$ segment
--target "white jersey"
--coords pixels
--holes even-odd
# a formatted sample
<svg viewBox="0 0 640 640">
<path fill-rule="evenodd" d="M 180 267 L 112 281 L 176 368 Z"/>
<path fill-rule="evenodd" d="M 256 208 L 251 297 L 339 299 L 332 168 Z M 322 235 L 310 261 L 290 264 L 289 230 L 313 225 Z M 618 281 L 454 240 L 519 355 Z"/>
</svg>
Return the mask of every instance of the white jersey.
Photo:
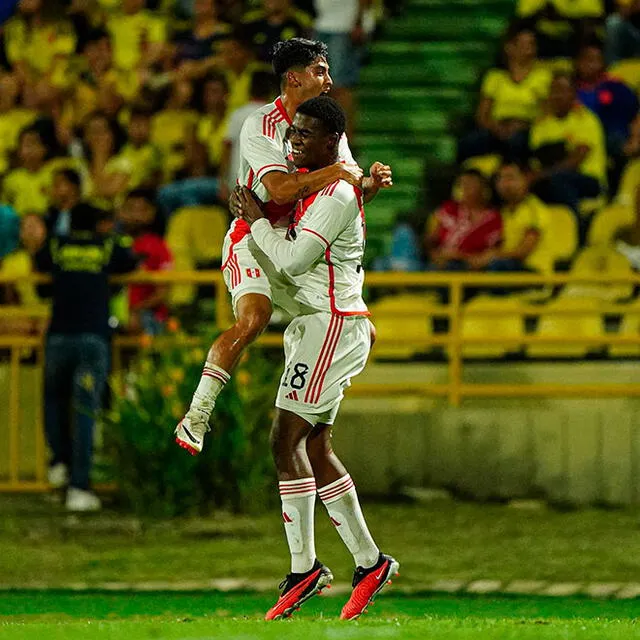
<svg viewBox="0 0 640 640">
<path fill-rule="evenodd" d="M 265 204 L 265 212 L 270 222 L 274 224 L 293 210 L 295 203 L 280 205 L 272 202 L 268 192 L 260 180 L 271 171 L 292 172 L 296 170 L 292 160 L 291 148 L 287 134 L 291 121 L 279 96 L 275 101 L 256 110 L 245 120 L 240 135 L 240 156 L 238 176 L 238 183 L 252 190 Z M 339 153 L 340 160 L 347 163 L 355 163 L 344 134 L 340 140 Z M 242 221 L 237 220 L 232 223 L 232 228 L 249 233 L 248 225 Z"/>
<path fill-rule="evenodd" d="M 300 201 L 297 205 L 294 222 L 289 233 L 294 240 L 304 234 L 310 234 L 324 245 L 325 250 L 322 258 L 305 273 L 298 276 L 289 276 L 298 291 L 292 297 L 304 307 L 343 316 L 370 315 L 362 297 L 364 277 L 363 261 L 366 231 L 364 210 L 361 191 L 341 179 L 322 190 Z"/>
</svg>

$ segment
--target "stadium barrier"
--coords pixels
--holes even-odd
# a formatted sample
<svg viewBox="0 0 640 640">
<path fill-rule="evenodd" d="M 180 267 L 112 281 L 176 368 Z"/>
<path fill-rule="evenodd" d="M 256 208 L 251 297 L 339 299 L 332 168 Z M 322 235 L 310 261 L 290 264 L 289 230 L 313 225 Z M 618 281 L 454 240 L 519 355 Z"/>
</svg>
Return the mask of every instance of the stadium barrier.
<svg viewBox="0 0 640 640">
<path fill-rule="evenodd" d="M 383 395 L 437 397 L 446 398 L 452 406 L 459 406 L 464 398 L 536 397 L 545 398 L 617 398 L 640 397 L 640 383 L 534 383 L 516 384 L 468 383 L 464 381 L 464 347 L 470 345 L 496 345 L 575 344 L 614 347 L 622 345 L 640 347 L 640 331 L 635 335 L 620 335 L 605 333 L 595 336 L 582 335 L 555 337 L 524 333 L 516 337 L 496 335 L 463 336 L 464 291 L 469 288 L 484 289 L 531 287 L 549 288 L 570 285 L 587 285 L 605 287 L 617 286 L 640 287 L 640 274 L 594 276 L 517 274 L 494 275 L 483 274 L 372 273 L 367 275 L 366 286 L 369 291 L 448 290 L 448 303 L 434 305 L 432 316 L 448 319 L 448 331 L 418 338 L 403 334 L 402 319 L 422 312 L 408 311 L 398 321 L 397 336 L 377 338 L 379 346 L 397 345 L 424 348 L 437 346 L 446 347 L 448 380 L 441 384 L 388 382 L 369 384 L 355 382 L 348 393 L 351 398 Z M 0 491 L 44 491 L 48 489 L 46 481 L 46 447 L 44 439 L 42 396 L 42 369 L 44 353 L 44 335 L 0 334 L 0 352 L 6 355 L 0 369 L 0 431 L 6 425 L 0 438 L 7 443 L 6 454 L 0 457 Z M 138 273 L 113 279 L 116 284 L 186 284 L 215 286 L 215 324 L 222 329 L 232 323 L 232 313 L 222 275 L 217 271 Z M 117 335 L 113 341 L 113 372 L 122 372 L 123 350 L 135 350 L 147 346 L 160 346 L 178 338 L 167 334 L 156 338 Z M 540 316 L 545 314 L 545 305 L 524 296 L 520 305 L 508 308 L 509 315 Z M 3 307 L 0 312 L 0 319 L 43 317 L 42 309 Z M 634 313 L 629 305 L 602 301 L 595 312 L 601 316 Z M 45 276 L 33 275 L 16 278 L 0 274 L 0 285 L 21 283 L 44 284 L 49 281 Z M 282 344 L 281 333 L 267 332 L 257 342 L 258 346 L 276 347 Z M 567 303 L 566 308 L 554 307 L 553 314 L 570 316 L 586 312 Z M 481 311 L 483 315 L 500 317 L 506 310 L 498 307 Z M 386 312 L 373 316 L 374 322 Z M 397 309 L 392 315 L 397 319 Z"/>
</svg>

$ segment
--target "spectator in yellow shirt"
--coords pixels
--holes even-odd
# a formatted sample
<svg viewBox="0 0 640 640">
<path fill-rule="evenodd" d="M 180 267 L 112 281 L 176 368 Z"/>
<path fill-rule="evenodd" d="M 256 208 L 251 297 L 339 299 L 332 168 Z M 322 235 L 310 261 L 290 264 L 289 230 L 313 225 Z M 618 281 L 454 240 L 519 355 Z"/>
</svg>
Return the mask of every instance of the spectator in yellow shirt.
<svg viewBox="0 0 640 640">
<path fill-rule="evenodd" d="M 140 187 L 151 188 L 157 187 L 161 181 L 163 161 L 161 150 L 151 142 L 151 121 L 152 115 L 146 107 L 134 107 L 130 112 L 127 130 L 127 141 L 119 155 L 130 162 L 133 172 L 130 177 L 129 188 L 136 189 Z"/>
<path fill-rule="evenodd" d="M 506 68 L 495 68 L 488 71 L 483 80 L 480 100 L 476 114 L 476 121 L 479 129 L 462 139 L 459 146 L 458 155 L 459 162 L 464 162 L 467 158 L 495 153 L 523 159 L 527 156 L 528 131 L 531 124 L 541 112 L 542 104 L 547 95 L 551 78 L 550 72 L 537 64 L 537 52 L 535 35 L 530 29 L 516 25 L 508 35 L 504 49 Z"/>
<path fill-rule="evenodd" d="M 503 223 L 503 240 L 501 248 L 497 249 L 489 259 L 486 267 L 486 271 L 532 271 L 542 273 L 549 273 L 553 271 L 553 254 L 549 247 L 550 213 L 546 205 L 529 192 L 529 177 L 528 166 L 506 161 L 499 170 L 496 185 L 497 191 L 503 202 L 501 211 Z"/>
<path fill-rule="evenodd" d="M 145 8 L 145 0 L 121 0 L 121 12 L 109 17 L 107 21 L 107 28 L 111 35 L 114 49 L 114 63 L 117 68 L 128 70 L 139 68 L 146 69 L 160 60 L 163 54 L 166 40 L 166 25 L 163 19 Z"/>
<path fill-rule="evenodd" d="M 47 163 L 51 153 L 44 140 L 41 131 L 34 126 L 25 129 L 20 133 L 17 153 L 18 167 L 8 173 L 4 179 L 2 189 L 2 198 L 3 202 L 11 205 L 20 216 L 32 213 L 45 216 L 49 206 L 49 191 L 52 180 L 52 175 Z"/>
<path fill-rule="evenodd" d="M 596 115 L 576 101 L 576 90 L 574 78 L 565 72 L 555 72 L 549 95 L 549 113 L 535 123 L 530 133 L 530 149 L 539 167 L 535 174 L 535 193 L 545 201 L 567 205 L 579 215 L 581 199 L 598 197 L 606 188 L 607 158 L 604 131 Z"/>
</svg>

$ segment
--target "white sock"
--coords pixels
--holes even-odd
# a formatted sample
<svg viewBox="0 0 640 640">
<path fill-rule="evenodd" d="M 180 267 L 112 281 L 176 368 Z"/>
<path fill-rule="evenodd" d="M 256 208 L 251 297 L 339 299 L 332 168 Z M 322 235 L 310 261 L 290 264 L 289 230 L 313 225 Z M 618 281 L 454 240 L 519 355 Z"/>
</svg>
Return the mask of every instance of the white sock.
<svg viewBox="0 0 640 640">
<path fill-rule="evenodd" d="M 207 421 L 213 409 L 217 398 L 224 386 L 230 380 L 230 375 L 221 368 L 209 362 L 206 361 L 201 378 L 192 400 L 189 412 L 195 411 L 205 415 L 202 417 Z"/>
<path fill-rule="evenodd" d="M 286 535 L 291 555 L 291 573 L 305 573 L 313 567 L 316 557 L 314 534 L 314 513 L 316 490 L 315 478 L 311 477 L 302 479 L 279 482 L 279 488 L 282 504 L 282 512 Z"/>
<path fill-rule="evenodd" d="M 343 541 L 353 556 L 357 566 L 368 568 L 374 566 L 378 560 L 380 553 L 368 529 L 361 510 L 355 486 L 349 474 L 318 490 L 318 494 L 325 506 L 331 520 Z"/>
</svg>

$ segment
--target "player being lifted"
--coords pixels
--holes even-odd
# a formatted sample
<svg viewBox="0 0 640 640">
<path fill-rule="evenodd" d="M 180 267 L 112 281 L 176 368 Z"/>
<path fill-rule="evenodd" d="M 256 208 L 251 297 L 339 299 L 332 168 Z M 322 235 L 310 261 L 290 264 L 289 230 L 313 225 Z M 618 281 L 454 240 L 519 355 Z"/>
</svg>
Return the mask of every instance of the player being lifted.
<svg viewBox="0 0 640 640">
<path fill-rule="evenodd" d="M 295 290 L 294 297 L 301 310 L 284 333 L 285 366 L 276 401 L 277 412 L 271 436 L 272 450 L 277 469 L 285 530 L 291 556 L 291 572 L 281 584 L 282 594 L 265 618 L 269 620 L 286 617 L 333 580 L 330 570 L 317 560 L 314 541 L 314 506 L 317 492 L 338 532 L 355 559 L 356 566 L 351 597 L 342 610 L 341 619 L 356 619 L 400 567 L 397 561 L 379 551 L 367 528 L 352 479 L 331 448 L 331 432 L 345 389 L 366 364 L 371 344 L 369 313 L 362 298 L 365 225 L 361 190 L 341 179 L 298 202 L 288 241 L 275 231 L 247 188 L 240 196 L 243 220 L 250 226 L 252 238 L 280 274 L 292 282 Z M 338 103 L 324 95 L 300 104 L 290 131 L 295 167 L 316 171 L 332 166 L 338 158 L 340 140 L 345 128 L 345 115 Z"/>
<path fill-rule="evenodd" d="M 379 190 L 392 185 L 390 168 L 380 163 L 372 165 L 369 177 L 363 178 L 362 170 L 355 164 L 344 135 L 340 139 L 338 156 L 332 164 L 310 173 L 298 173 L 293 170 L 287 132 L 298 107 L 306 100 L 328 92 L 332 86 L 327 59 L 327 49 L 325 43 L 296 38 L 276 45 L 273 55 L 273 67 L 281 82 L 281 95 L 274 102 L 259 109 L 246 120 L 240 136 L 240 155 L 239 184 L 251 189 L 265 204 L 265 213 L 271 223 L 282 222 L 281 233 L 284 238 L 289 215 L 298 199 L 319 191 L 339 179 L 362 186 L 365 201 L 369 201 Z M 208 353 L 202 376 L 187 413 L 176 429 L 176 442 L 194 455 L 202 450 L 204 435 L 209 430 L 208 422 L 217 397 L 228 380 L 242 353 L 265 329 L 271 317 L 273 292 L 264 268 L 256 258 L 256 246 L 251 240 L 248 225 L 242 220 L 235 220 L 227 233 L 223 247 L 223 272 L 226 285 L 231 294 L 236 321 L 234 325 L 219 336 Z"/>
</svg>

